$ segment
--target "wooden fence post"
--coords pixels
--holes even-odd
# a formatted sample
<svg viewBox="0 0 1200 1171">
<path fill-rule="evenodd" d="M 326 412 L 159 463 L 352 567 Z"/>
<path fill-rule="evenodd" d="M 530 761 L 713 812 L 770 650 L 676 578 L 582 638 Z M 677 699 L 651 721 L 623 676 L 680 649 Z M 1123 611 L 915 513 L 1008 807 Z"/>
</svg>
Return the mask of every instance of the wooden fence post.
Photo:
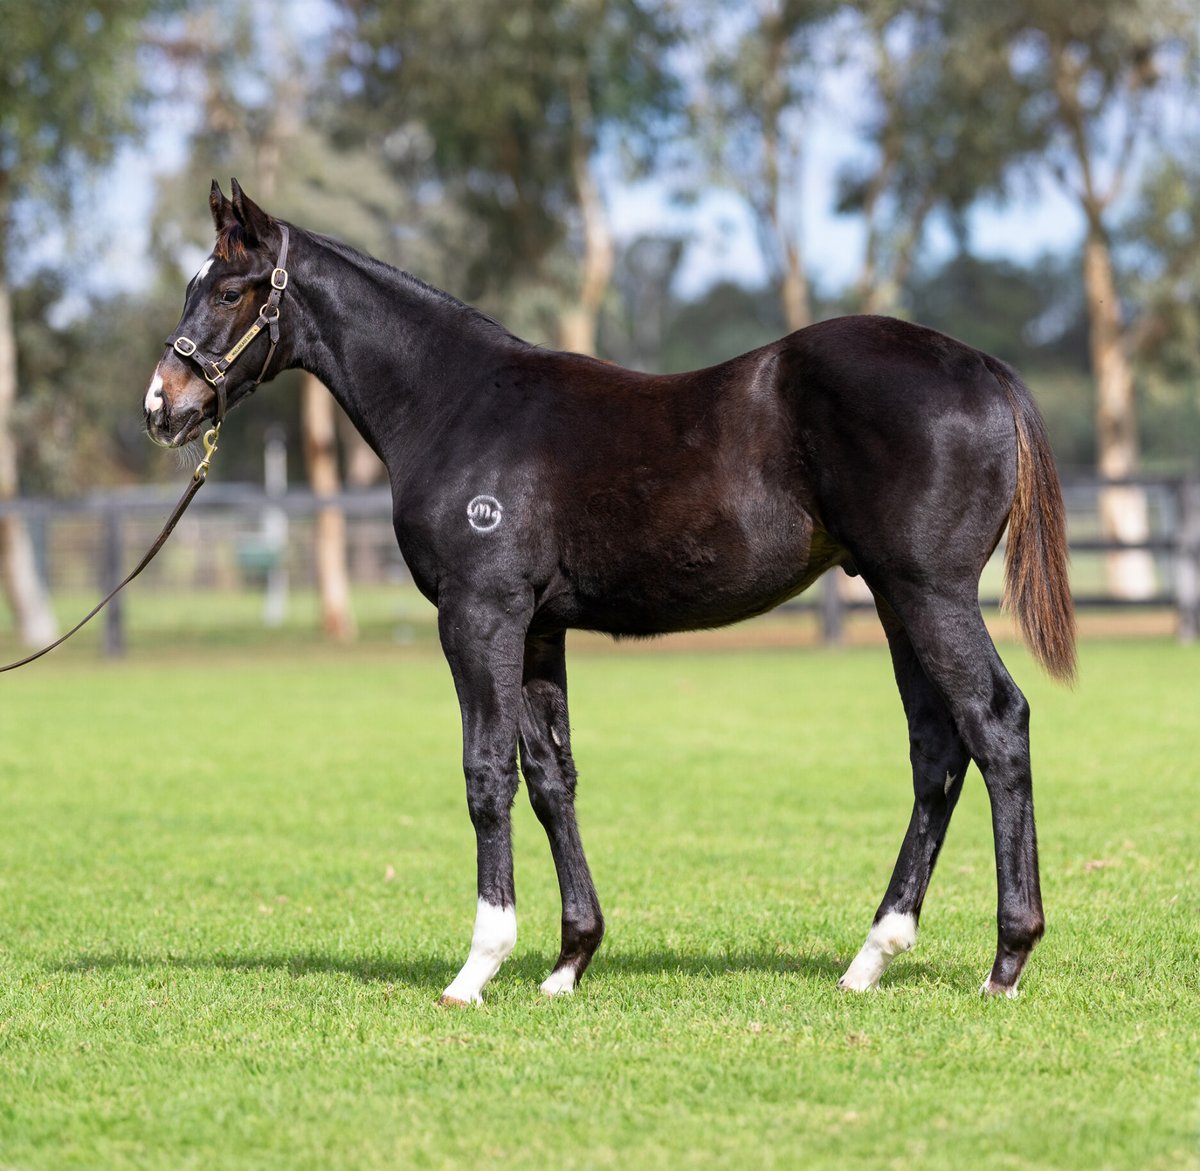
<svg viewBox="0 0 1200 1171">
<path fill-rule="evenodd" d="M 822 623 L 822 640 L 827 645 L 841 645 L 844 635 L 844 610 L 840 587 L 842 576 L 840 569 L 835 568 L 826 573 L 822 579 L 821 619 Z"/>
<path fill-rule="evenodd" d="M 1188 477 L 1179 484 L 1179 516 L 1176 540 L 1176 558 L 1175 573 L 1178 614 L 1178 637 L 1180 642 L 1187 643 L 1195 642 L 1200 635 L 1200 478 Z"/>
</svg>

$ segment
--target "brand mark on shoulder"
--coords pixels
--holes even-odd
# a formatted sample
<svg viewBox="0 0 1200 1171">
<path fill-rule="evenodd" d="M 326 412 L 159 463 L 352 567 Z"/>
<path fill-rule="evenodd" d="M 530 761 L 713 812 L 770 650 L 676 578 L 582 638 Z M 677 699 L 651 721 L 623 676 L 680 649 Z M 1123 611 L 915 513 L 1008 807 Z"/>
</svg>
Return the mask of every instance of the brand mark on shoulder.
<svg viewBox="0 0 1200 1171">
<path fill-rule="evenodd" d="M 488 495 L 477 495 L 467 504 L 467 515 L 470 526 L 477 532 L 485 533 L 495 530 L 500 524 L 502 520 L 503 508 L 501 504 L 495 497 Z"/>
</svg>

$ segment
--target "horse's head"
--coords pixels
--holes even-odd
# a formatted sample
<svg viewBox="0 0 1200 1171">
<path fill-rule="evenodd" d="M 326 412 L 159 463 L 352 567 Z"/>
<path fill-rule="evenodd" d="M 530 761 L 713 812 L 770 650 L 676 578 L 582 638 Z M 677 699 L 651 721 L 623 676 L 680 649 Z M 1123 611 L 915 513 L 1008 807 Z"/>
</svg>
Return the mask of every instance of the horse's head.
<svg viewBox="0 0 1200 1171">
<path fill-rule="evenodd" d="M 153 442 L 175 448 L 198 436 L 208 418 L 217 420 L 268 375 L 268 364 L 276 371 L 282 364 L 272 356 L 278 336 L 279 301 L 286 284 L 286 229 L 252 202 L 233 179 L 229 200 L 214 180 L 209 201 L 217 236 L 215 249 L 186 288 L 184 311 L 152 378 L 144 403 L 147 432 Z"/>
</svg>

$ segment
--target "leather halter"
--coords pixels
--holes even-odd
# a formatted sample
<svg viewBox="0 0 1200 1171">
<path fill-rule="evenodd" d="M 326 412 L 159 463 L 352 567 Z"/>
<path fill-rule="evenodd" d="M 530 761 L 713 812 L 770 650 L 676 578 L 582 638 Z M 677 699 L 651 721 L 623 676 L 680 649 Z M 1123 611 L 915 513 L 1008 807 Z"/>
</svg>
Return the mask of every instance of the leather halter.
<svg viewBox="0 0 1200 1171">
<path fill-rule="evenodd" d="M 219 426 L 226 412 L 226 373 L 236 360 L 265 327 L 269 332 L 270 344 L 265 360 L 258 374 L 251 383 L 251 391 L 261 383 L 272 360 L 279 338 L 280 299 L 288 283 L 287 261 L 289 244 L 289 230 L 286 224 L 278 223 L 282 238 L 278 259 L 270 277 L 271 288 L 266 303 L 260 307 L 256 320 L 223 357 L 214 359 L 203 352 L 192 339 L 178 332 L 169 336 L 165 341 L 178 355 L 195 363 L 216 392 L 216 410 L 213 421 Z"/>
</svg>

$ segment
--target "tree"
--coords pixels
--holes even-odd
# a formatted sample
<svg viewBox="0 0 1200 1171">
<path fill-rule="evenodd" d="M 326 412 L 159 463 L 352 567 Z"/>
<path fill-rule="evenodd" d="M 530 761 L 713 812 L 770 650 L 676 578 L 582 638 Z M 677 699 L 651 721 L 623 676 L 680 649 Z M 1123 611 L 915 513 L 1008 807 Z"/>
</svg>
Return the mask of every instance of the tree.
<svg viewBox="0 0 1200 1171">
<path fill-rule="evenodd" d="M 18 369 L 11 287 L 21 275 L 17 263 L 24 243 L 39 229 L 52 222 L 58 224 L 78 199 L 88 175 L 111 158 L 117 145 L 136 133 L 139 90 L 134 58 L 145 18 L 162 6 L 151 0 L 102 0 L 82 6 L 59 0 L 34 6 L 7 0 L 0 10 L 5 46 L 0 76 L 0 498 L 11 499 L 18 493 L 19 473 L 13 411 L 17 396 Z M 37 573 L 28 533 L 19 515 L 0 516 L 0 561 L 4 586 L 21 640 L 37 645 L 54 637 L 55 621 Z"/>
<path fill-rule="evenodd" d="M 394 140 L 427 143 L 428 156 L 417 160 L 434 204 L 457 206 L 464 220 L 453 239 L 442 238 L 448 257 L 457 257 L 458 273 L 431 275 L 469 300 L 506 307 L 521 285 L 538 284 L 553 294 L 532 300 L 540 309 L 553 308 L 549 328 L 564 347 L 593 353 L 599 314 L 613 275 L 614 248 L 596 160 L 617 145 L 634 166 L 651 160 L 673 107 L 675 85 L 662 60 L 671 38 L 666 9 L 635 0 L 528 0 L 515 6 L 472 0 L 455 5 L 453 21 L 440 0 L 419 0 L 400 6 L 363 0 L 339 0 L 351 23 L 339 70 L 346 95 L 343 134 L 380 143 L 386 153 Z M 397 167 L 412 169 L 412 156 L 393 151 Z"/>
<path fill-rule="evenodd" d="M 964 40 L 958 33 L 958 10 L 952 0 L 937 0 L 917 6 L 894 0 L 874 0 L 854 6 L 854 15 L 838 27 L 849 67 L 862 77 L 868 112 L 860 134 L 870 151 L 846 164 L 840 175 L 839 212 L 862 216 L 865 229 L 863 260 L 850 302 L 858 312 L 895 313 L 903 310 L 907 287 L 929 219 L 941 208 L 962 234 L 965 212 L 980 196 L 1003 190 L 1007 163 L 1026 146 L 1018 120 L 1019 96 L 1007 76 L 1007 63 L 993 54 L 976 55 L 965 51 Z"/>
<path fill-rule="evenodd" d="M 163 207 L 199 207 L 196 193 L 206 188 L 213 173 L 237 174 L 272 213 L 339 235 L 383 258 L 397 259 L 395 221 L 408 208 L 406 198 L 385 165 L 354 144 L 333 145 L 320 106 L 324 51 L 306 53 L 288 28 L 269 27 L 269 42 L 244 5 L 227 1 L 193 6 L 166 44 L 179 69 L 180 100 L 199 109 L 189 164 L 164 185 Z M 357 631 L 351 600 L 344 514 L 336 506 L 320 507 L 315 519 L 314 564 L 323 632 L 336 640 L 352 639 Z M 315 495 L 335 496 L 341 489 L 337 419 L 341 411 L 315 375 L 298 377 L 305 466 Z M 163 211 L 159 226 L 160 251 L 173 258 L 185 243 L 211 239 L 211 225 L 199 214 L 180 223 L 176 212 Z M 363 451 L 378 468 L 378 460 L 357 435 L 342 444 L 351 454 L 357 482 L 367 482 Z"/>
<path fill-rule="evenodd" d="M 1200 142 L 1194 134 L 1175 144 L 1175 151 L 1156 160 L 1140 186 L 1133 206 L 1121 223 L 1115 240 L 1118 268 L 1139 312 L 1130 330 L 1130 349 L 1137 359 L 1140 386 L 1155 414 L 1141 423 L 1155 425 L 1161 454 L 1173 454 L 1176 462 L 1188 461 L 1194 470 L 1200 448 L 1200 286 L 1200 206 L 1195 193 L 1200 190 Z"/>
<path fill-rule="evenodd" d="M 977 19 L 975 48 L 981 56 L 1000 48 L 1008 63 L 1013 83 L 1024 98 L 1021 111 L 1025 131 L 1041 145 L 1037 156 L 1025 155 L 1022 161 L 1045 169 L 1079 208 L 1084 222 L 1083 279 L 1089 324 L 1091 366 L 1096 385 L 1097 466 L 1103 479 L 1117 482 L 1136 475 L 1141 467 L 1134 364 L 1148 336 L 1146 321 L 1123 296 L 1114 251 L 1124 196 L 1161 147 L 1155 129 L 1164 122 L 1164 102 L 1174 88 L 1176 99 L 1196 101 L 1197 91 L 1190 75 L 1197 56 L 1197 19 L 1190 0 L 1101 0 L 1085 5 L 1063 5 L 1050 0 L 1022 0 L 1008 6 L 990 5 Z M 1100 518 L 1104 537 L 1133 544 L 1146 540 L 1149 532 L 1145 494 L 1133 487 L 1113 485 L 1100 494 Z M 1132 598 L 1151 596 L 1155 589 L 1153 559 L 1142 551 L 1127 551 L 1108 555 L 1109 587 L 1116 595 Z"/>
<path fill-rule="evenodd" d="M 828 33 L 836 6 L 826 0 L 758 0 L 750 16 L 730 30 L 727 6 L 715 4 L 706 11 L 702 36 L 709 53 L 702 95 L 696 110 L 699 122 L 718 128 L 711 152 L 717 178 L 739 192 L 752 212 L 760 249 L 779 293 L 786 327 L 795 331 L 813 320 L 811 283 L 805 261 L 802 204 L 805 121 L 818 96 L 819 79 L 835 46 Z"/>
</svg>

